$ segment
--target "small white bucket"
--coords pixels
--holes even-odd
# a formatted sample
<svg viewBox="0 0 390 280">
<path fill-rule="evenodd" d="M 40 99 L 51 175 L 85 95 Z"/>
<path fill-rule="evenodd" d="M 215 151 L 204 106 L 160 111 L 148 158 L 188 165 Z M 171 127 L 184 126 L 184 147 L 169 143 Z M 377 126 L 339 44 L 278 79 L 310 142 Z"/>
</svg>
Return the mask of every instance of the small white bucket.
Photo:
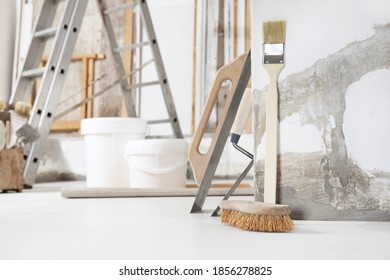
<svg viewBox="0 0 390 280">
<path fill-rule="evenodd" d="M 148 140 L 140 140 L 128 142 L 125 151 L 127 160 L 129 164 L 130 182 L 130 187 L 135 188 L 184 188 L 186 184 L 186 179 L 188 144 L 185 139 L 152 139 Z"/>
<path fill-rule="evenodd" d="M 84 137 L 86 149 L 86 175 L 87 187 L 115 188 L 129 187 L 128 166 L 123 152 L 126 146 L 126 143 L 132 140 L 144 139 L 147 131 L 147 124 L 146 120 L 135 118 L 93 118 L 81 120 L 81 133 Z"/>
</svg>

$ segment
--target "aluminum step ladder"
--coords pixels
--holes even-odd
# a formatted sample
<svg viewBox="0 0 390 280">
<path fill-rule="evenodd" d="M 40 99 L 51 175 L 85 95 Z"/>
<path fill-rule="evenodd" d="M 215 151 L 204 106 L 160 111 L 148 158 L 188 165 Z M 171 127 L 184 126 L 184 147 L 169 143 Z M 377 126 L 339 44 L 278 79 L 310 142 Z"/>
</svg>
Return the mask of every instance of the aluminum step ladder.
<svg viewBox="0 0 390 280">
<path fill-rule="evenodd" d="M 54 113 L 59 101 L 79 31 L 86 9 L 89 0 L 44 0 L 33 31 L 31 41 L 21 73 L 17 79 L 9 103 L 14 104 L 19 101 L 31 102 L 34 82 L 40 78 L 40 85 L 34 97 L 34 103 L 27 123 L 28 125 L 27 133 L 39 135 L 38 139 L 25 145 L 24 153 L 25 165 L 23 177 L 26 188 L 31 188 L 34 184 L 40 162 L 54 117 Z M 147 4 L 145 0 L 128 3 L 109 9 L 105 9 L 106 5 L 102 0 L 97 0 L 103 15 L 104 23 L 117 65 L 117 73 L 121 80 L 121 87 L 123 91 L 126 108 L 130 117 L 136 117 L 135 105 L 130 93 L 132 88 L 146 86 L 141 84 L 137 85 L 128 84 L 120 52 L 140 45 L 118 48 L 109 14 L 137 5 L 139 5 L 143 21 L 149 35 L 150 40 L 141 46 L 150 44 L 154 58 L 159 79 L 155 84 L 160 83 L 169 115 L 169 120 L 152 121 L 152 123 L 170 122 L 176 138 L 183 138 L 162 60 Z M 50 53 L 45 67 L 40 67 L 43 51 L 50 45 Z M 55 16 L 62 12 L 58 26 L 53 26 Z"/>
<path fill-rule="evenodd" d="M 183 138 L 183 136 L 177 115 L 170 88 L 160 51 L 147 2 L 146 0 L 136 0 L 114 7 L 108 8 L 105 0 L 98 0 L 105 27 L 112 51 L 116 64 L 116 70 L 118 78 L 122 78 L 120 83 L 123 94 L 127 112 L 130 117 L 137 117 L 133 92 L 133 90 L 149 86 L 160 85 L 168 115 L 168 119 L 154 120 L 149 120 L 147 124 L 153 124 L 170 123 L 173 132 L 174 138 Z M 129 45 L 122 46 L 118 46 L 113 26 L 110 15 L 127 9 L 137 7 L 141 17 L 142 27 L 145 29 L 148 36 L 148 40 Z M 145 47 L 149 45 L 152 55 L 152 61 L 155 64 L 158 80 L 149 82 L 134 84 L 130 84 L 124 66 L 122 55 L 123 52 Z M 150 62 L 147 62 L 139 67 L 140 72 Z"/>
<path fill-rule="evenodd" d="M 32 98 L 32 89 L 35 81 L 40 78 L 40 85 L 37 91 L 30 115 L 28 121 L 28 125 L 36 131 L 40 136 L 37 140 L 25 146 L 24 156 L 25 160 L 24 177 L 24 183 L 27 188 L 32 186 L 35 181 L 40 159 L 43 153 L 45 143 L 49 134 L 54 115 L 65 80 L 77 38 L 88 1 L 82 0 L 45 0 L 43 4 L 35 25 L 30 44 L 22 70 L 17 80 L 9 102 L 10 104 L 14 104 L 19 101 L 31 102 Z M 42 55 L 46 47 L 51 47 L 50 53 L 45 67 L 40 67 Z M 53 26 L 55 15 L 61 15 L 58 26 Z"/>
</svg>

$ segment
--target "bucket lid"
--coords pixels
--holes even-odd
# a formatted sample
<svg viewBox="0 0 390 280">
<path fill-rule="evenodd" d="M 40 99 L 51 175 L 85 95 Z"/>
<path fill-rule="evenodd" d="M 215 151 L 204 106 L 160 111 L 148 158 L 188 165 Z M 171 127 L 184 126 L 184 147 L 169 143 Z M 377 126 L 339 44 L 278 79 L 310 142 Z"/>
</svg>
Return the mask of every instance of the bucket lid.
<svg viewBox="0 0 390 280">
<path fill-rule="evenodd" d="M 148 139 L 144 140 L 136 140 L 127 142 L 126 146 L 125 153 L 129 155 L 134 155 L 155 154 L 172 154 L 183 153 L 187 154 L 188 150 L 188 142 L 184 139 Z"/>
<path fill-rule="evenodd" d="M 147 121 L 143 119 L 137 118 L 106 117 L 102 118 L 95 118 L 83 119 L 81 122 L 81 131 L 80 129 L 82 135 L 91 134 L 109 134 L 132 133 L 139 133 L 146 134 L 147 130 Z"/>
</svg>

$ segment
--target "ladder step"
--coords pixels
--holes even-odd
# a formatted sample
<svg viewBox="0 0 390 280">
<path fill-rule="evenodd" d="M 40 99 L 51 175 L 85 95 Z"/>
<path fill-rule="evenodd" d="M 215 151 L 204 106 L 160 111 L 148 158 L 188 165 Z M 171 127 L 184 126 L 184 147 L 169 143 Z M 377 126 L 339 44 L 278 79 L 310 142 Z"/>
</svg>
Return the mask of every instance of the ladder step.
<svg viewBox="0 0 390 280">
<path fill-rule="evenodd" d="M 130 8 L 136 6 L 137 3 L 135 2 L 131 2 L 123 4 L 122 4 L 112 8 L 106 9 L 104 12 L 105 15 L 108 15 L 122 10 Z"/>
<path fill-rule="evenodd" d="M 46 38 L 51 37 L 55 35 L 58 29 L 58 27 L 52 27 L 45 29 L 35 32 L 34 37 L 37 38 Z"/>
<path fill-rule="evenodd" d="M 150 120 L 146 122 L 149 124 L 156 124 L 169 123 L 171 122 L 170 119 L 163 119 L 159 120 Z"/>
<path fill-rule="evenodd" d="M 45 71 L 45 67 L 40 67 L 42 68 L 37 68 L 25 71 L 22 73 L 22 77 L 27 78 L 34 78 L 42 76 Z"/>
<path fill-rule="evenodd" d="M 120 53 L 118 52 L 123 52 L 129 50 L 138 48 L 143 47 L 149 45 L 149 42 L 141 42 L 143 43 L 139 43 L 125 46 L 121 47 L 120 47 L 113 49 L 113 52 Z"/>
<path fill-rule="evenodd" d="M 154 82 L 149 82 L 138 84 L 130 85 L 125 88 L 128 90 L 129 90 L 137 88 L 149 86 L 158 85 L 160 84 L 160 81 L 152 81 Z"/>
</svg>

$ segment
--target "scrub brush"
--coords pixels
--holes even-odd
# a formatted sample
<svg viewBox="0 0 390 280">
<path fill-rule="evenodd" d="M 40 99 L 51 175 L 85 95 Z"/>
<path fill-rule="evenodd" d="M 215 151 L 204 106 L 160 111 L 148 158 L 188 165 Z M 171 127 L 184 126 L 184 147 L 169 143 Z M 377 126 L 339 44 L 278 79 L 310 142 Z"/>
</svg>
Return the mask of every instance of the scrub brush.
<svg viewBox="0 0 390 280">
<path fill-rule="evenodd" d="M 285 232 L 292 231 L 294 227 L 292 221 L 289 216 L 291 212 L 290 206 L 286 205 L 280 205 L 269 203 L 255 201 L 233 200 L 222 200 L 219 206 L 222 210 L 221 215 L 221 219 L 222 223 L 240 228 L 244 230 L 267 232 Z"/>
<path fill-rule="evenodd" d="M 277 152 L 278 136 L 277 132 L 278 124 L 278 96 L 277 83 L 279 75 L 284 66 L 284 49 L 286 21 L 271 21 L 263 23 L 263 54 L 263 64 L 264 68 L 268 73 L 270 81 L 267 95 L 266 108 L 266 145 L 265 168 L 264 193 L 264 202 L 236 200 L 227 201 L 225 200 L 220 203 L 220 208 L 222 209 L 221 218 L 222 223 L 230 225 L 246 230 L 268 232 L 285 232 L 292 231 L 294 227 L 293 222 L 290 217 L 291 210 L 288 205 L 276 205 L 276 198 Z"/>
</svg>

